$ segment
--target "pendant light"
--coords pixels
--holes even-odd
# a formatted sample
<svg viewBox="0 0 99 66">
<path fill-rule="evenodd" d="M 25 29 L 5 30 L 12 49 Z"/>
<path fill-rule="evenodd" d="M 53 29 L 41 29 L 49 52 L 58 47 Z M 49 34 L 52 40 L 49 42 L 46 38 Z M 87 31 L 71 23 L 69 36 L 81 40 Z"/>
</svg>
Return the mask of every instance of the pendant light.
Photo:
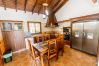
<svg viewBox="0 0 99 66">
<path fill-rule="evenodd" d="M 49 13 L 47 9 L 46 8 L 45 13 L 48 17 Z"/>
<path fill-rule="evenodd" d="M 42 4 L 43 6 L 43 10 L 44 14 L 43 12 L 43 18 L 47 18 L 45 17 L 49 15 L 48 9 L 48 5 L 47 0 L 46 1 L 46 2 Z M 44 8 L 45 8 L 45 9 L 44 10 Z"/>
</svg>

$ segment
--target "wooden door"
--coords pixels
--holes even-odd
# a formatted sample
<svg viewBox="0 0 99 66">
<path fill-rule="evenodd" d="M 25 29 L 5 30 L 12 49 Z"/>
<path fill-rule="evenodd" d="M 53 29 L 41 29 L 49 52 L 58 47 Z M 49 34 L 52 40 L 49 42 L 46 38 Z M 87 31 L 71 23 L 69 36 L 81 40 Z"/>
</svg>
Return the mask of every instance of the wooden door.
<svg viewBox="0 0 99 66">
<path fill-rule="evenodd" d="M 12 51 L 17 51 L 21 49 L 24 49 L 25 48 L 25 44 L 24 33 L 23 34 L 24 30 L 23 32 L 22 22 L 19 22 L 15 21 L 17 22 L 9 21 L 3 21 L 5 22 L 1 22 L 1 24 L 2 30 L 1 28 L 2 33 L 5 46 L 6 51 L 7 50 L 12 49 Z"/>
<path fill-rule="evenodd" d="M 25 48 L 25 41 L 24 37 L 23 32 L 22 30 L 18 31 L 13 31 L 14 37 L 15 50 L 16 51 L 20 50 L 21 49 Z"/>
</svg>

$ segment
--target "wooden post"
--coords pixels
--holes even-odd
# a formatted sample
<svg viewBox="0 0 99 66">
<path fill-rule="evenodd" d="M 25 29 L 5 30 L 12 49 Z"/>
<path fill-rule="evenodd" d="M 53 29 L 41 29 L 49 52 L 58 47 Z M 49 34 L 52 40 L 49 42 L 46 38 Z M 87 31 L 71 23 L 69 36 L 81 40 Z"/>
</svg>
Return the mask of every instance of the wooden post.
<svg viewBox="0 0 99 66">
<path fill-rule="evenodd" d="M 4 63 L 3 62 L 1 50 L 0 51 L 0 66 L 4 66 Z"/>
</svg>

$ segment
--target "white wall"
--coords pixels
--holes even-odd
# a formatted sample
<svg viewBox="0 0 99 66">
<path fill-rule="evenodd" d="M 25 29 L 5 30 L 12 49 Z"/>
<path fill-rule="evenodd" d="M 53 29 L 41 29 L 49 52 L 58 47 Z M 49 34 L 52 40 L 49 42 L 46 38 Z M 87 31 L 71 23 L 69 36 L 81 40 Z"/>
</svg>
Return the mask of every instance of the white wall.
<svg viewBox="0 0 99 66">
<path fill-rule="evenodd" d="M 46 19 L 44 19 L 42 18 L 42 14 L 39 15 L 35 13 L 33 15 L 31 12 L 27 12 L 25 13 L 24 11 L 18 10 L 18 11 L 17 13 L 15 9 L 6 8 L 8 9 L 6 10 L 4 10 L 4 7 L 0 7 L 0 20 L 14 20 L 23 21 L 24 23 L 24 31 L 28 31 L 27 25 L 27 21 L 32 21 L 37 22 L 46 23 Z M 45 25 L 41 25 L 43 26 Z M 43 28 L 44 28 L 45 27 L 43 27 Z M 43 30 L 43 29 L 42 28 L 42 30 Z"/>
<path fill-rule="evenodd" d="M 65 22 L 63 23 L 59 23 L 59 27 L 57 27 L 56 26 L 55 31 L 57 31 L 62 34 L 63 34 L 63 27 L 70 27 L 71 26 L 71 22 Z"/>
<path fill-rule="evenodd" d="M 92 1 L 93 0 L 69 0 L 59 11 L 55 14 L 58 21 L 69 20 L 71 18 L 79 17 L 82 16 L 86 16 L 87 15 L 99 13 L 99 3 L 94 4 Z M 63 27 L 67 27 L 70 26 L 71 23 L 69 22 L 65 22 L 63 23 L 59 23 L 60 26 L 55 29 L 56 30 L 60 32 L 61 33 L 63 33 Z"/>
<path fill-rule="evenodd" d="M 71 18 L 73 18 L 83 16 L 92 14 L 99 13 L 99 3 L 94 4 L 92 1 L 93 0 L 69 0 L 56 14 L 56 19 L 57 17 L 58 21 L 67 20 Z"/>
<path fill-rule="evenodd" d="M 46 27 L 45 28 L 46 24 L 47 23 L 42 23 L 42 32 L 51 31 L 53 31 L 54 28 Z"/>
</svg>

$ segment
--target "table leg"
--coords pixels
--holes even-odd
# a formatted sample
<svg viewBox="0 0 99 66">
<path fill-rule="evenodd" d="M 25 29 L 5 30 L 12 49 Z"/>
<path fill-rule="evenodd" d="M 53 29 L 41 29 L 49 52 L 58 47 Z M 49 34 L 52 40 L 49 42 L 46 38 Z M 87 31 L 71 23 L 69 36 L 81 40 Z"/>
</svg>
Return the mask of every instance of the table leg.
<svg viewBox="0 0 99 66">
<path fill-rule="evenodd" d="M 43 58 L 44 54 L 39 55 L 41 56 L 41 66 L 44 66 L 44 59 Z"/>
</svg>

